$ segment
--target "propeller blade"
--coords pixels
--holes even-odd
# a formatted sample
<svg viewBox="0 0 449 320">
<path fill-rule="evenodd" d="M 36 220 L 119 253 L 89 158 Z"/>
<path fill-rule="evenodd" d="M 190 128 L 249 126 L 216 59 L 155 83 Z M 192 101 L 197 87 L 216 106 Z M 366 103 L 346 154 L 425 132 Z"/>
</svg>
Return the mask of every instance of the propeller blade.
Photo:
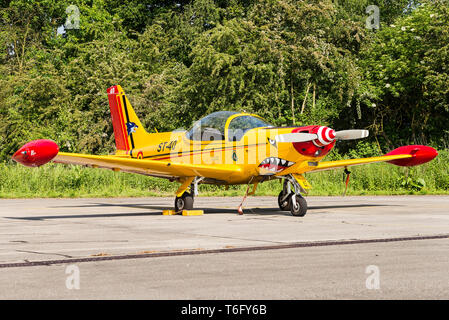
<svg viewBox="0 0 449 320">
<path fill-rule="evenodd" d="M 336 139 L 341 140 L 349 140 L 365 138 L 369 136 L 369 131 L 367 130 L 363 130 L 355 129 L 353 130 L 347 130 L 337 131 L 335 135 L 336 135 Z"/>
<path fill-rule="evenodd" d="M 303 133 L 289 133 L 285 134 L 276 135 L 275 140 L 280 143 L 285 143 L 304 142 L 311 141 L 316 139 L 319 137 L 315 134 Z"/>
</svg>

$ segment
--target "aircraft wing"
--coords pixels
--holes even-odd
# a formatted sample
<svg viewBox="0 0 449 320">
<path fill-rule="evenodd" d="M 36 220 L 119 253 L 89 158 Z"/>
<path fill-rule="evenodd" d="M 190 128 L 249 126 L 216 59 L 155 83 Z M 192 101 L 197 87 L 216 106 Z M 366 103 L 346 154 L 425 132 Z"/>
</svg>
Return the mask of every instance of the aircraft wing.
<svg viewBox="0 0 449 320">
<path fill-rule="evenodd" d="M 107 156 L 103 156 L 69 153 L 59 152 L 53 160 L 54 162 L 59 163 L 81 165 L 86 165 L 98 168 L 107 168 L 120 171 L 130 172 L 163 177 L 188 177 L 195 176 L 213 178 L 219 180 L 223 180 L 233 174 L 239 173 L 241 169 L 237 166 L 233 165 L 218 165 L 212 166 L 196 164 L 170 162 L 155 160 L 138 159 L 112 155 Z"/>
<path fill-rule="evenodd" d="M 403 155 L 381 156 L 364 158 L 343 160 L 319 162 L 316 166 L 310 166 L 310 162 L 303 172 L 312 172 L 329 170 L 338 168 L 342 168 L 350 166 L 360 165 L 381 162 L 385 162 L 395 160 L 410 158 L 413 156 L 412 155 L 406 154 Z"/>
<path fill-rule="evenodd" d="M 321 171 L 357 165 L 381 162 L 388 162 L 395 165 L 402 166 L 414 166 L 425 163 L 435 158 L 439 153 L 431 147 L 420 145 L 411 145 L 400 147 L 382 156 L 354 159 L 332 161 L 316 162 L 309 162 L 299 168 L 300 173 Z"/>
</svg>

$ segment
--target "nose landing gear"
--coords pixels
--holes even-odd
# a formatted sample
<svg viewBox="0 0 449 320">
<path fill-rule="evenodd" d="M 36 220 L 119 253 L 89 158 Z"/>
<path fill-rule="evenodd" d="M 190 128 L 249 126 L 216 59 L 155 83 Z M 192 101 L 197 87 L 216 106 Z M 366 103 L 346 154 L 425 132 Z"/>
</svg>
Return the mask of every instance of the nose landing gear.
<svg viewBox="0 0 449 320">
<path fill-rule="evenodd" d="M 307 212 L 307 203 L 305 199 L 301 196 L 300 192 L 304 190 L 292 176 L 290 174 L 284 178 L 283 189 L 280 193 L 278 197 L 278 203 L 280 210 L 285 211 L 290 211 L 293 216 L 298 216 L 303 217 Z M 291 190 L 291 185 L 293 185 L 294 191 Z"/>
<path fill-rule="evenodd" d="M 294 216 L 298 216 L 303 217 L 307 212 L 307 203 L 305 199 L 299 194 L 294 194 L 290 199 L 290 210 L 292 215 Z"/>
<path fill-rule="evenodd" d="M 278 203 L 280 210 L 285 211 L 290 211 L 290 200 L 291 196 L 295 193 L 287 193 L 283 191 L 281 191 L 278 197 Z"/>
</svg>

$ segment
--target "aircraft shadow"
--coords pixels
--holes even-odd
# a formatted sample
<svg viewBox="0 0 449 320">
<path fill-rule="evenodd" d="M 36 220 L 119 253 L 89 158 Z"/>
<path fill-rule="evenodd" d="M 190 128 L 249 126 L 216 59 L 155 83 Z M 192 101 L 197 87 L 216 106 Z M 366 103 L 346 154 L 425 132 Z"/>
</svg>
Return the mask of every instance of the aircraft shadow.
<svg viewBox="0 0 449 320">
<path fill-rule="evenodd" d="M 3 217 L 8 219 L 25 220 L 38 220 L 61 219 L 95 218 L 131 217 L 134 216 L 160 216 L 163 210 L 170 209 L 166 206 L 160 206 L 141 204 L 121 204 L 99 203 L 95 203 L 97 204 L 74 206 L 56 206 L 59 208 L 67 208 L 106 207 L 122 207 L 143 209 L 156 210 L 156 211 L 147 212 L 117 213 L 93 214 L 60 215 L 25 217 Z M 382 207 L 389 206 L 397 206 L 399 205 L 387 204 L 344 204 L 340 205 L 335 205 L 313 206 L 308 207 L 308 214 L 313 214 L 313 210 L 333 209 L 344 208 Z M 290 216 L 290 211 L 282 211 L 277 208 L 255 208 L 244 208 L 244 214 L 259 215 L 269 215 Z M 194 210 L 203 210 L 205 214 L 237 214 L 237 208 L 213 208 L 195 207 Z M 329 213 L 327 212 L 320 212 L 320 214 L 325 213 Z"/>
</svg>

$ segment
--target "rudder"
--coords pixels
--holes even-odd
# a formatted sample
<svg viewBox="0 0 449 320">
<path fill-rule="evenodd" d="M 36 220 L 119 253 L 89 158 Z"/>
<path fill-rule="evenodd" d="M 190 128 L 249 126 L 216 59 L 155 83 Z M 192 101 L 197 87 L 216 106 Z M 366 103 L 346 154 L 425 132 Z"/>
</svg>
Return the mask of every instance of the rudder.
<svg viewBox="0 0 449 320">
<path fill-rule="evenodd" d="M 123 90 L 120 85 L 110 87 L 107 91 L 110 109 L 116 145 L 117 150 L 129 151 L 142 146 L 145 142 L 146 138 L 149 134 L 146 132 L 128 100 Z"/>
</svg>

